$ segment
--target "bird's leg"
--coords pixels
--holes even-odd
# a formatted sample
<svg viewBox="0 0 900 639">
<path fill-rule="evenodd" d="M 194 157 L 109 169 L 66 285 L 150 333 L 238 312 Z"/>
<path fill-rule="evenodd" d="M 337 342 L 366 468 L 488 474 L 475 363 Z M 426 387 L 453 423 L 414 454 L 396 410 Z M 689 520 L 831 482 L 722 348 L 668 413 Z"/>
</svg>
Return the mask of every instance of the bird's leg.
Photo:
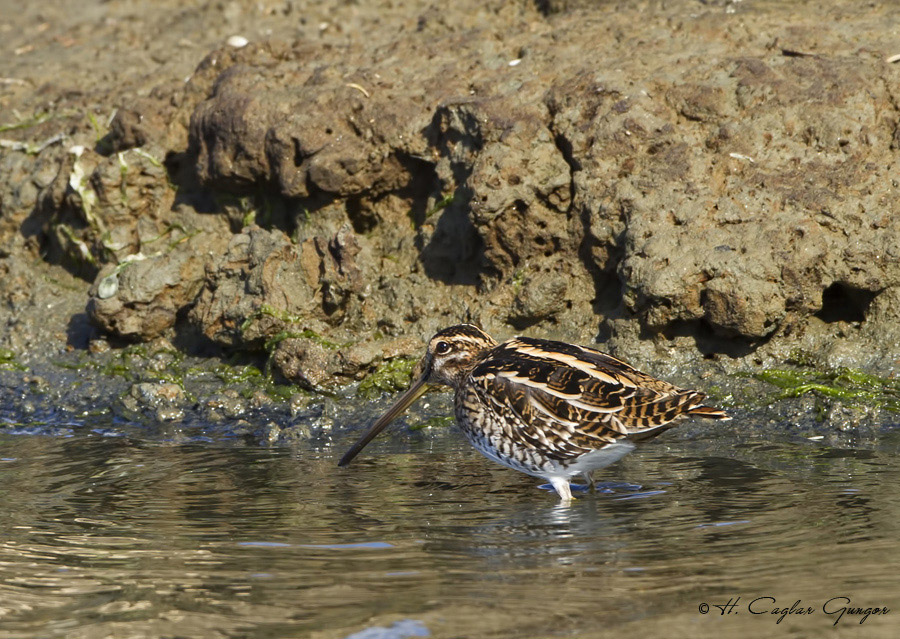
<svg viewBox="0 0 900 639">
<path fill-rule="evenodd" d="M 596 492 L 596 487 L 595 482 L 592 473 L 594 471 L 585 471 L 582 473 L 587 483 L 591 492 Z"/>
<path fill-rule="evenodd" d="M 573 499 L 568 479 L 557 477 L 550 478 L 550 483 L 559 495 L 562 501 L 567 503 L 572 501 Z"/>
</svg>

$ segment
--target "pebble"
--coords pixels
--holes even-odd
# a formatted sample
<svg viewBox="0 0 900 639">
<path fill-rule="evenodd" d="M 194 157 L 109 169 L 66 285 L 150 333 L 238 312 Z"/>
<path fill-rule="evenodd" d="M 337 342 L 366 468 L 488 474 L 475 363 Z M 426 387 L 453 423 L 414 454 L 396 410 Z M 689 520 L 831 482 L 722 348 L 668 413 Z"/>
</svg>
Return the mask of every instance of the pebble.
<svg viewBox="0 0 900 639">
<path fill-rule="evenodd" d="M 99 354 L 107 352 L 110 350 L 110 346 L 109 342 L 105 339 L 94 339 L 89 342 L 88 347 L 89 352 L 93 354 Z"/>
<path fill-rule="evenodd" d="M 184 416 L 184 411 L 179 408 L 171 407 L 162 407 L 156 410 L 156 417 L 158 421 L 166 422 L 179 421 L 183 420 Z"/>
<path fill-rule="evenodd" d="M 184 401 L 184 392 L 178 384 L 166 382 L 162 383 L 146 382 L 133 384 L 130 390 L 130 395 L 136 400 L 145 405 L 174 404 L 173 403 Z"/>
</svg>

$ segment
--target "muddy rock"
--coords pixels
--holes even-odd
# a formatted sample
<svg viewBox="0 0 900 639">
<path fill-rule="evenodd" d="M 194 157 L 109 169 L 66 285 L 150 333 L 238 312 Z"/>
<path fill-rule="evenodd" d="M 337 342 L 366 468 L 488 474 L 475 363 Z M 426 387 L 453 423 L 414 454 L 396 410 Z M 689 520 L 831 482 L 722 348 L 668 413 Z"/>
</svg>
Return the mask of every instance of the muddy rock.
<svg viewBox="0 0 900 639">
<path fill-rule="evenodd" d="M 520 278 L 513 286 L 514 297 L 510 314 L 507 319 L 515 328 L 523 328 L 552 318 L 561 314 L 565 311 L 571 297 L 570 286 L 571 281 L 569 265 L 565 260 L 558 260 L 545 266 L 546 270 L 536 271 L 522 268 Z"/>
<path fill-rule="evenodd" d="M 242 49 L 239 58 L 217 78 L 210 98 L 198 106 L 191 119 L 191 149 L 198 158 L 198 173 L 202 183 L 234 192 L 248 189 L 262 180 L 274 182 L 284 197 L 306 198 L 319 192 L 342 198 L 365 193 L 370 196 L 399 189 L 410 180 L 407 157 L 426 151 L 421 134 L 431 116 L 427 104 L 417 104 L 410 91 L 396 85 L 376 68 L 354 68 L 363 56 L 368 64 L 375 64 L 366 52 L 351 51 L 340 53 L 308 43 L 299 43 L 289 51 L 272 44 Z M 290 77 L 290 83 L 272 84 L 271 73 Z M 426 78 L 425 86 L 420 85 L 416 93 L 429 89 L 435 78 Z"/>
<path fill-rule="evenodd" d="M 147 382 L 132 385 L 129 391 L 130 396 L 141 404 L 155 408 L 163 406 L 169 406 L 176 405 L 184 401 L 184 392 L 182 388 L 176 384 L 172 383 L 153 383 Z"/>
<path fill-rule="evenodd" d="M 343 322 L 349 316 L 358 317 L 360 297 L 364 289 L 363 278 L 355 262 L 358 246 L 352 230 L 344 228 L 331 238 L 313 237 L 298 245 L 292 243 L 282 232 L 253 226 L 232 238 L 223 256 L 209 266 L 204 286 L 190 314 L 191 321 L 212 341 L 227 346 L 254 349 L 262 348 L 265 342 L 283 331 L 310 331 L 317 334 Z"/>
<path fill-rule="evenodd" d="M 302 261 L 303 267 L 310 281 L 318 281 L 322 300 L 322 308 L 332 324 L 342 322 L 348 310 L 348 304 L 353 297 L 361 295 L 367 287 L 356 259 L 360 251 L 360 247 L 356 234 L 346 225 L 339 229 L 335 235 L 328 239 L 318 236 L 306 240 L 301 247 L 304 255 Z"/>
<path fill-rule="evenodd" d="M 351 382 L 358 381 L 374 371 L 385 361 L 424 351 L 424 342 L 410 338 L 368 340 L 357 343 L 335 344 L 316 337 L 292 337 L 278 342 L 271 359 L 282 374 L 289 380 L 311 390 L 331 390 Z"/>
<path fill-rule="evenodd" d="M 900 365 L 900 287 L 895 286 L 867 298 L 849 299 L 847 294 L 834 289 L 826 297 L 827 314 L 820 312 L 810 318 L 788 336 L 793 354 L 799 354 L 817 368 L 838 367 L 854 367 L 891 377 Z"/>
<path fill-rule="evenodd" d="M 218 421 L 223 418 L 232 419 L 236 419 L 246 414 L 247 410 L 246 402 L 233 390 L 229 389 L 220 394 L 213 395 L 204 402 L 207 417 L 214 413 L 218 415 Z"/>
<path fill-rule="evenodd" d="M 705 283 L 704 290 L 706 297 L 703 303 L 706 319 L 714 330 L 725 335 L 761 338 L 772 332 L 785 315 L 785 301 L 777 285 L 770 281 L 753 282 L 754 289 L 750 290 L 742 289 L 742 282 L 729 274 L 728 276 L 718 277 Z M 754 305 L 755 297 L 758 303 Z"/>
<path fill-rule="evenodd" d="M 267 337 L 282 330 L 286 322 L 277 315 L 287 316 L 291 310 L 313 314 L 317 305 L 314 300 L 316 282 L 310 280 L 300 266 L 300 251 L 279 231 L 269 231 L 256 227 L 249 227 L 233 237 L 221 258 L 209 266 L 203 288 L 190 314 L 191 322 L 213 341 L 228 346 L 255 344 L 258 349 Z M 263 310 L 264 304 L 272 311 L 267 313 Z"/>
<path fill-rule="evenodd" d="M 486 143 L 474 161 L 468 183 L 472 190 L 472 221 L 481 239 L 488 268 L 502 275 L 508 275 L 526 262 L 561 254 L 577 255 L 579 235 L 573 228 L 568 209 L 571 203 L 571 178 L 570 169 L 545 123 L 530 114 L 514 114 L 511 120 L 497 122 L 481 117 L 487 136 L 499 138 Z"/>
<path fill-rule="evenodd" d="M 422 247 L 418 261 L 402 260 L 413 273 L 397 272 L 407 282 L 420 265 L 431 279 L 424 290 L 440 290 L 441 284 L 475 284 L 482 297 L 464 295 L 473 315 L 519 327 L 560 322 L 588 331 L 595 320 L 619 336 L 622 349 L 637 335 L 680 344 L 676 336 L 707 337 L 711 349 L 734 353 L 713 340 L 737 340 L 751 351 L 778 341 L 827 307 L 832 290 L 865 299 L 895 285 L 900 272 L 890 257 L 898 240 L 896 227 L 886 224 L 883 211 L 896 204 L 889 175 L 896 161 L 889 149 L 896 123 L 886 76 L 896 74 L 880 54 L 855 52 L 840 28 L 811 39 L 811 23 L 784 27 L 783 15 L 774 9 L 746 34 L 736 27 L 735 8 L 713 7 L 677 24 L 660 6 L 648 15 L 641 56 L 603 65 L 567 62 L 570 49 L 545 45 L 550 29 L 565 31 L 567 43 L 616 41 L 636 14 L 563 3 L 544 14 L 523 12 L 503 15 L 530 28 L 511 54 L 483 43 L 499 22 L 489 23 L 461 49 L 455 32 L 411 35 L 407 46 L 431 57 L 453 46 L 459 66 L 470 68 L 464 87 L 439 64 L 401 68 L 363 48 L 352 48 L 336 58 L 329 49 L 303 43 L 279 52 L 260 47 L 224 71 L 191 120 L 191 138 L 203 183 L 236 191 L 254 184 L 275 184 L 283 197 L 298 198 L 310 215 L 331 215 L 333 228 L 342 221 L 338 205 L 343 199 L 345 220 L 367 230 L 364 244 L 376 260 L 405 240 L 396 227 L 382 229 L 388 216 L 378 202 L 406 198 L 412 211 L 423 196 L 426 210 L 439 201 L 450 203 L 418 217 L 405 237 Z M 380 281 L 368 305 L 383 317 L 399 293 Z M 385 78 L 415 70 L 419 86 L 388 85 Z M 647 58 L 678 61 L 678 75 L 669 64 L 642 67 Z M 635 321 L 633 331 L 613 330 L 620 318 Z M 770 46 L 780 37 L 790 46 Z M 279 80 L 292 73 L 291 86 Z"/>
<path fill-rule="evenodd" d="M 130 340 L 149 341 L 174 327 L 179 313 L 193 303 L 203 283 L 207 265 L 217 259 L 224 250 L 225 243 L 220 235 L 200 232 L 193 235 L 173 239 L 175 245 L 165 252 L 133 259 L 116 265 L 108 265 L 101 270 L 92 286 L 87 309 L 92 321 L 105 332 Z"/>
<path fill-rule="evenodd" d="M 894 207 L 887 170 L 897 162 L 890 153 L 874 163 L 872 159 L 887 150 L 893 124 L 881 116 L 891 98 L 889 92 L 873 95 L 867 87 L 887 70 L 875 58 L 863 73 L 869 77 L 833 86 L 828 79 L 856 64 L 847 59 L 796 60 L 782 56 L 782 60 L 741 59 L 718 63 L 703 73 L 719 75 L 734 100 L 695 112 L 678 130 L 679 141 L 688 133 L 696 134 L 691 160 L 683 143 L 669 138 L 676 120 L 661 128 L 649 150 L 658 149 L 631 166 L 628 179 L 617 183 L 618 198 L 627 198 L 625 250 L 619 269 L 626 306 L 649 329 L 661 333 L 683 322 L 698 322 L 723 335 L 754 341 L 785 331 L 819 313 L 845 320 L 852 314 L 865 321 L 864 305 L 883 290 L 896 286 L 899 273 L 892 258 L 899 227 L 882 224 L 885 206 Z M 690 87 L 681 89 L 674 101 L 683 116 L 686 102 L 709 104 L 709 96 Z M 830 307 L 835 297 L 842 297 L 841 310 Z"/>
<path fill-rule="evenodd" d="M 848 406 L 841 402 L 837 401 L 829 406 L 824 417 L 825 422 L 828 428 L 844 432 L 860 432 L 862 427 L 870 428 L 877 418 L 877 409 L 872 407 Z"/>
<path fill-rule="evenodd" d="M 28 362 L 56 356 L 70 347 L 85 348 L 93 331 L 84 312 L 87 296 L 83 283 L 59 266 L 45 265 L 35 268 L 32 254 L 15 246 L 10 258 L 0 258 L 0 348 L 9 348 L 21 354 L 21 361 Z"/>
<path fill-rule="evenodd" d="M 228 5 L 235 20 L 203 29 L 203 10 L 145 16 L 154 26 L 131 34 L 162 33 L 185 39 L 125 48 L 116 19 L 95 27 L 115 44 L 93 56 L 129 62 L 115 88 L 93 83 L 76 91 L 48 78 L 68 77 L 59 52 L 36 67 L 29 51 L 11 56 L 11 71 L 27 79 L 9 86 L 0 103 L 25 115 L 4 134 L 0 165 L 11 177 L 0 189 L 0 273 L 28 281 L 10 262 L 40 255 L 93 282 L 90 313 L 102 331 L 143 341 L 184 321 L 217 344 L 236 350 L 268 350 L 286 377 L 319 387 L 331 376 L 355 380 L 387 356 L 364 352 L 384 338 L 419 342 L 446 324 L 472 320 L 501 338 L 518 331 L 582 342 L 605 340 L 620 356 L 676 366 L 706 356 L 737 368 L 784 360 L 798 348 L 822 364 L 895 369 L 900 269 L 897 178 L 900 65 L 887 61 L 897 47 L 885 25 L 894 17 L 888 4 L 720 2 L 521 2 L 466 2 L 439 10 L 424 3 L 330 3 L 296 12 Z M 179 252 L 158 248 L 178 236 L 178 227 L 208 231 Z M 26 294 L 4 286 L 8 308 L 31 309 Z M 241 25 L 247 46 L 225 44 L 234 25 Z M 72 16 L 46 22 L 57 38 Z M 17 310 L 5 317 L 18 328 L 28 315 Z M 59 112 L 44 119 L 41 109 L 52 103 Z M 86 52 L 72 48 L 73 58 L 85 63 Z"/>
<path fill-rule="evenodd" d="M 178 384 L 162 382 L 158 383 L 150 382 L 132 384 L 127 395 L 123 396 L 120 400 L 122 408 L 134 415 L 141 413 L 151 414 L 158 423 L 181 421 L 185 415 L 183 406 L 185 401 L 184 391 Z"/>
<path fill-rule="evenodd" d="M 148 147 L 148 152 L 153 155 L 161 150 L 182 148 L 186 141 L 187 131 L 183 123 L 183 112 L 190 108 L 191 103 L 186 101 L 183 96 L 186 90 L 180 87 L 159 87 L 151 96 L 138 98 L 119 107 L 109 125 L 109 131 L 97 145 L 106 151 L 116 153 L 139 147 Z"/>
<path fill-rule="evenodd" d="M 334 383 L 341 370 L 341 359 L 339 351 L 331 345 L 322 344 L 318 339 L 299 338 L 289 338 L 279 342 L 272 355 L 273 362 L 287 379 L 308 389 L 319 390 L 330 388 Z"/>
<path fill-rule="evenodd" d="M 5 187 L 0 198 L 0 249 L 7 254 L 12 251 L 18 235 L 32 235 L 36 232 L 23 223 L 36 206 L 40 194 L 53 183 L 59 172 L 60 164 L 66 156 L 66 152 L 62 145 L 65 139 L 60 137 L 58 141 L 46 147 L 36 154 L 29 154 L 26 149 L 0 154 L 0 169 L 5 178 Z"/>
<path fill-rule="evenodd" d="M 47 258 L 65 264 L 80 274 L 90 278 L 104 264 L 112 263 L 141 251 L 145 244 L 156 241 L 170 230 L 173 223 L 172 205 L 174 193 L 168 186 L 165 170 L 156 158 L 134 151 L 106 157 L 80 146 L 73 146 L 59 163 L 56 177 L 41 193 L 28 225 L 39 230 L 48 243 Z"/>
</svg>

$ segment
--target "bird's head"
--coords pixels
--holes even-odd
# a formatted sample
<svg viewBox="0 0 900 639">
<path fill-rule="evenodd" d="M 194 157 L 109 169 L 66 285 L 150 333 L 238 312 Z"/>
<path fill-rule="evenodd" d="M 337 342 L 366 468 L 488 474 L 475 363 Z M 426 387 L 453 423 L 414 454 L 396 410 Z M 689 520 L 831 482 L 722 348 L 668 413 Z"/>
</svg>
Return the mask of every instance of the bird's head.
<svg viewBox="0 0 900 639">
<path fill-rule="evenodd" d="M 414 379 L 429 385 L 441 384 L 456 387 L 463 382 L 465 378 L 486 351 L 496 346 L 496 341 L 478 327 L 468 324 L 462 324 L 443 329 L 434 335 L 429 342 L 426 353 L 414 371 Z"/>
<path fill-rule="evenodd" d="M 468 324 L 461 324 L 444 329 L 435 334 L 429 342 L 426 353 L 414 370 L 412 384 L 385 413 L 370 428 L 354 446 L 344 455 L 338 465 L 343 466 L 347 464 L 392 421 L 404 411 L 432 385 L 447 385 L 455 388 L 464 382 L 465 378 L 478 362 L 483 353 L 496 345 L 496 341 L 476 326 Z"/>
</svg>

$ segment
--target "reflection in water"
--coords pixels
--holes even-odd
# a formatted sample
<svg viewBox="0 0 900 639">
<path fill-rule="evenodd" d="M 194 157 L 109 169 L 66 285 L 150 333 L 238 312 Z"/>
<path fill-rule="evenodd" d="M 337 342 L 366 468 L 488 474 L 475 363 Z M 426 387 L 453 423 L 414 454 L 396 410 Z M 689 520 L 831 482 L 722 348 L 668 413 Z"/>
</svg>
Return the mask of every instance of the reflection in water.
<svg viewBox="0 0 900 639">
<path fill-rule="evenodd" d="M 0 436 L 0 637 L 200 636 L 205 637 L 482 637 L 647 635 L 649 629 L 670 635 L 673 626 L 689 628 L 691 636 L 717 636 L 729 632 L 760 636 L 774 632 L 775 621 L 751 615 L 701 616 L 697 606 L 770 595 L 788 607 L 798 598 L 818 608 L 831 596 L 849 596 L 859 604 L 887 606 L 898 612 L 865 621 L 865 636 L 889 635 L 899 615 L 897 566 L 900 501 L 893 490 L 900 466 L 895 450 L 837 450 L 806 442 L 744 443 L 671 439 L 642 449 L 605 472 L 606 492 L 582 495 L 568 508 L 529 478 L 492 465 L 451 434 L 417 442 L 413 455 L 388 451 L 389 441 L 350 471 L 337 469 L 331 448 L 269 449 L 237 444 L 170 444 L 125 438 Z M 823 614 L 783 621 L 778 630 L 802 635 L 822 633 L 834 621 Z"/>
</svg>

